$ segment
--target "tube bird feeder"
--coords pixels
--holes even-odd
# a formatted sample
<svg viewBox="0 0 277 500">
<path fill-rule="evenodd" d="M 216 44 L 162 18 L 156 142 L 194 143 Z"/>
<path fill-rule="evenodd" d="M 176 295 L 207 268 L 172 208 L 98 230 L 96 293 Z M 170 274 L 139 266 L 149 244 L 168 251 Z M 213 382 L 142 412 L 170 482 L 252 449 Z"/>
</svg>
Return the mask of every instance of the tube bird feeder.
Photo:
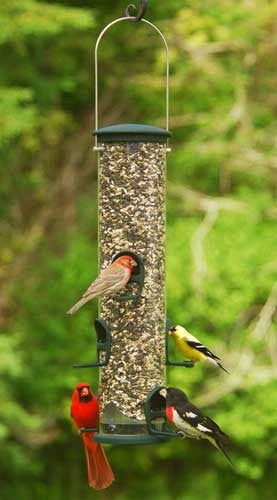
<svg viewBox="0 0 277 500">
<path fill-rule="evenodd" d="M 165 384 L 165 154 L 165 143 L 168 136 L 168 131 L 144 125 L 131 125 L 127 124 L 98 129 L 96 133 L 103 148 L 99 156 L 99 241 L 100 267 L 105 268 L 119 253 L 131 253 L 138 264 L 133 270 L 143 281 L 142 291 L 138 294 L 139 283 L 131 279 L 127 286 L 127 294 L 110 297 L 103 297 L 100 302 L 100 315 L 110 327 L 112 341 L 109 364 L 101 369 L 100 396 L 101 416 L 101 431 L 108 434 L 127 435 L 133 437 L 139 435 L 144 441 L 148 436 L 141 437 L 147 432 L 144 411 L 144 404 L 148 393 L 156 386 Z"/>
<path fill-rule="evenodd" d="M 137 264 L 125 289 L 114 296 L 101 297 L 99 311 L 101 329 L 106 325 L 109 335 L 109 351 L 108 356 L 100 350 L 98 362 L 90 365 L 100 367 L 99 397 L 101 410 L 99 432 L 95 434 L 94 440 L 103 443 L 131 444 L 160 442 L 163 438 L 156 430 L 165 424 L 148 424 L 147 415 L 158 416 L 162 399 L 156 389 L 165 385 L 167 352 L 165 291 L 165 212 L 166 190 L 166 154 L 168 150 L 169 128 L 169 63 L 167 43 L 163 35 L 155 25 L 142 17 L 148 2 L 143 1 L 138 16 L 130 16 L 129 9 L 135 6 L 129 6 L 126 10 L 126 16 L 115 20 L 105 27 L 98 37 L 95 48 L 95 149 L 98 153 L 99 171 L 98 175 L 99 187 L 98 199 L 99 209 L 99 263 L 102 270 L 121 254 L 131 254 Z M 165 49 L 166 61 L 165 79 L 166 83 L 165 99 L 166 105 L 165 129 L 143 124 L 120 124 L 99 128 L 98 119 L 98 47 L 103 36 L 110 27 L 122 21 L 142 22 L 154 29 L 161 38 Z M 156 406 L 145 411 L 145 405 L 153 394 Z M 87 364 L 77 367 L 86 367 L 91 366 Z M 149 428 L 155 429 L 151 434 Z"/>
</svg>

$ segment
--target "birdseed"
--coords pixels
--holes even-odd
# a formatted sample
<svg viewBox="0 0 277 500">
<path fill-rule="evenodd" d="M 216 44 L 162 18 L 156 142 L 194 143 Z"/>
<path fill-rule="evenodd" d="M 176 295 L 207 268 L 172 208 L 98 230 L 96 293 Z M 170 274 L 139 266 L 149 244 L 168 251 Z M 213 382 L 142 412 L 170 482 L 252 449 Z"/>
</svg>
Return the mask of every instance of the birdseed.
<svg viewBox="0 0 277 500">
<path fill-rule="evenodd" d="M 101 367 L 99 392 L 101 409 L 101 431 L 122 434 L 146 432 L 144 406 L 147 395 L 156 385 L 165 385 L 165 157 L 165 144 L 134 142 L 132 143 L 104 143 L 99 158 L 99 252 L 101 269 L 106 268 L 116 254 L 124 250 L 132 251 L 143 259 L 145 267 L 145 279 L 141 297 L 136 301 L 117 302 L 116 297 L 102 297 L 100 301 L 100 315 L 110 327 L 112 339 L 111 355 L 108 366 Z M 130 283 L 119 295 L 136 292 L 138 284 Z"/>
</svg>

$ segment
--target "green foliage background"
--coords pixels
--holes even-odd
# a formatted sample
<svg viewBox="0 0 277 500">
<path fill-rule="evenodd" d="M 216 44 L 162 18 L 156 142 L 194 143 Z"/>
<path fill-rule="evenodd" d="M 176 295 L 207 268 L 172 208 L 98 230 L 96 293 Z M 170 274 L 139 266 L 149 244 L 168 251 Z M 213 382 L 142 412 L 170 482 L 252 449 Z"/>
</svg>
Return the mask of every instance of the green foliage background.
<svg viewBox="0 0 277 500">
<path fill-rule="evenodd" d="M 167 283 L 168 313 L 172 320 L 184 325 L 222 357 L 231 375 L 203 366 L 190 370 L 168 369 L 168 383 L 184 389 L 232 438 L 235 469 L 231 470 L 224 458 L 207 443 L 185 441 L 147 447 L 110 447 L 107 452 L 118 480 L 109 490 L 99 493 L 89 490 L 81 441 L 69 418 L 69 408 L 72 390 L 80 378 L 87 378 L 97 390 L 96 372 L 78 373 L 70 368 L 74 362 L 85 361 L 93 350 L 94 336 L 91 330 L 91 316 L 96 314 L 96 303 L 91 304 L 72 319 L 64 313 L 97 272 L 97 241 L 96 162 L 91 145 L 93 98 L 92 52 L 97 35 L 104 25 L 123 13 L 126 3 L 103 0 L 2 0 L 0 6 L 0 153 L 1 157 L 0 180 L 1 240 L 0 263 L 0 375 L 0 488 L 2 500 L 16 497 L 22 500 L 112 498 L 119 500 L 142 498 L 164 500 L 185 499 L 272 500 L 275 488 L 277 403 L 276 383 L 277 365 L 276 323 L 277 290 L 276 229 L 277 210 L 276 199 L 277 162 L 276 121 L 277 109 L 276 26 L 277 0 L 171 0 L 167 2 L 150 1 L 147 18 L 156 23 L 168 39 L 171 57 L 171 106 L 172 152 L 168 157 Z M 130 121 L 164 126 L 164 57 L 160 42 L 147 26 L 126 23 L 112 29 L 103 41 L 101 52 L 100 113 L 102 125 Z"/>
</svg>

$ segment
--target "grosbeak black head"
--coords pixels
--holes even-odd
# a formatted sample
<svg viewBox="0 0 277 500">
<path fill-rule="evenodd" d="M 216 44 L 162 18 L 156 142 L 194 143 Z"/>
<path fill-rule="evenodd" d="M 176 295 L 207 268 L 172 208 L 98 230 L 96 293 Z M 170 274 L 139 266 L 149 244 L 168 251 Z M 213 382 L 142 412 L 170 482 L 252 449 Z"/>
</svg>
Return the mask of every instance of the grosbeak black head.
<svg viewBox="0 0 277 500">
<path fill-rule="evenodd" d="M 160 394 L 164 397 L 166 398 L 166 406 L 172 406 L 176 408 L 177 407 L 181 406 L 187 402 L 188 402 L 188 398 L 184 392 L 178 389 L 169 387 L 170 388 L 164 388 L 160 390 Z"/>
</svg>

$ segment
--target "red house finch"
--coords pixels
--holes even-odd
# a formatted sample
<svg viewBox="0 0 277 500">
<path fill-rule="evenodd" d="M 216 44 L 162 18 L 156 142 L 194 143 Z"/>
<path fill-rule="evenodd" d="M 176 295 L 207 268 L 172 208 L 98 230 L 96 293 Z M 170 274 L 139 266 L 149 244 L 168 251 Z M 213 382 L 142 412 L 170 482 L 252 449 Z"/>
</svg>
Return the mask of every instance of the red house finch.
<svg viewBox="0 0 277 500">
<path fill-rule="evenodd" d="M 83 432 L 82 435 L 87 463 L 89 486 L 97 490 L 107 488 L 115 479 L 111 468 L 108 462 L 102 445 L 93 441 L 94 432 Z M 78 429 L 85 428 L 94 428 L 99 426 L 99 405 L 97 397 L 92 392 L 88 383 L 79 383 L 73 393 L 72 399 L 71 410 L 70 414 Z"/>
<path fill-rule="evenodd" d="M 132 268 L 137 264 L 131 256 L 123 255 L 115 260 L 109 267 L 102 271 L 95 281 L 91 283 L 89 287 L 83 295 L 81 299 L 66 312 L 69 314 L 73 314 L 81 307 L 90 300 L 95 297 L 103 295 L 112 295 L 125 287 L 131 276 Z"/>
<path fill-rule="evenodd" d="M 228 441 L 228 437 L 213 420 L 203 414 L 198 408 L 191 404 L 186 395 L 181 390 L 174 388 L 162 388 L 159 392 L 166 400 L 166 411 L 167 419 L 175 425 L 181 432 L 179 433 L 182 437 L 186 437 L 198 439 L 208 439 L 216 448 L 222 452 L 231 464 L 232 463 L 224 448 L 225 443 Z"/>
</svg>

